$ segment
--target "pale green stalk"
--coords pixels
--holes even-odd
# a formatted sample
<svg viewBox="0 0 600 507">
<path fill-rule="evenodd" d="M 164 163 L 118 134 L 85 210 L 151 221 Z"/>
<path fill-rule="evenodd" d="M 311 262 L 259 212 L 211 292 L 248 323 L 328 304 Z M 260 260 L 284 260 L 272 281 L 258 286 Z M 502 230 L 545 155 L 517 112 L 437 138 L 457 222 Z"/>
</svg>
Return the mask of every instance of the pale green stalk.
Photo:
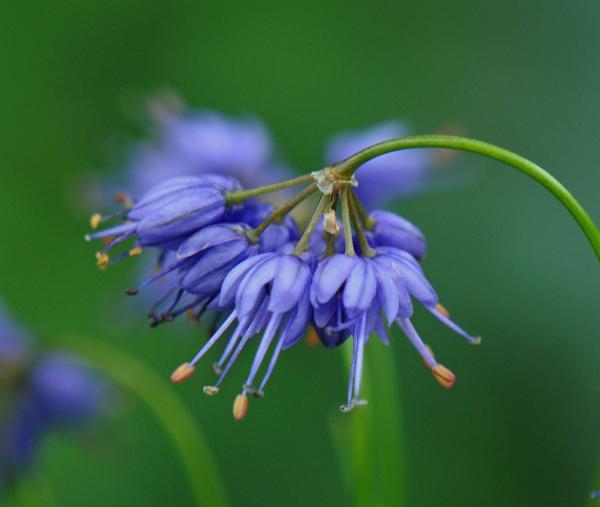
<svg viewBox="0 0 600 507">
<path fill-rule="evenodd" d="M 54 340 L 53 344 L 75 351 L 88 359 L 90 366 L 98 370 L 140 398 L 154 414 L 170 438 L 180 458 L 188 478 L 196 506 L 219 507 L 228 505 L 226 494 L 211 453 L 201 429 L 182 401 L 174 393 L 172 387 L 139 360 L 120 350 L 105 343 L 81 337 Z"/>
</svg>

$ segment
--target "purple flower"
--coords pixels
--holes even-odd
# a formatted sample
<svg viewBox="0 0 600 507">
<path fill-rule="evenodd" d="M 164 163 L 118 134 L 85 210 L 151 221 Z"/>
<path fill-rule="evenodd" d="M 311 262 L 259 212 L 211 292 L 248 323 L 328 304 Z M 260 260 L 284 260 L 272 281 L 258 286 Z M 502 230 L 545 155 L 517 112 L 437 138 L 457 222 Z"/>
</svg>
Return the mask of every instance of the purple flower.
<svg viewBox="0 0 600 507">
<path fill-rule="evenodd" d="M 256 186 L 271 183 L 287 176 L 289 172 L 277 161 L 271 137 L 265 125 L 255 117 L 237 119 L 227 117 L 217 112 L 205 110 L 206 111 L 189 111 L 184 114 L 167 113 L 162 115 L 154 130 L 155 134 L 151 141 L 140 143 L 134 148 L 129 163 L 130 185 L 134 192 L 143 192 L 167 179 L 179 176 L 196 176 L 208 173 L 214 173 L 233 177 L 247 185 Z"/>
<path fill-rule="evenodd" d="M 158 298 L 149 315 L 153 325 L 172 320 L 186 311 L 197 320 L 209 307 L 219 293 L 223 281 L 227 275 L 237 264 L 258 252 L 258 246 L 250 243 L 246 235 L 249 228 L 246 224 L 234 224 L 226 223 L 209 226 L 199 230 L 183 241 L 177 249 L 167 253 L 159 271 L 147 279 L 136 289 L 129 289 L 129 294 L 135 294 L 153 282 L 164 280 L 166 287 Z"/>
<path fill-rule="evenodd" d="M 357 171 L 356 176 L 358 183 L 357 194 L 367 207 L 381 206 L 393 198 L 418 192 L 427 186 L 429 173 L 432 163 L 430 152 L 423 150 L 410 150 L 386 154 L 366 163 Z M 396 137 L 408 135 L 409 131 L 406 124 L 395 120 L 379 124 L 359 132 L 352 132 L 339 134 L 330 141 L 326 151 L 326 163 L 332 163 L 339 162 L 358 151 L 374 144 Z"/>
<path fill-rule="evenodd" d="M 422 232 L 414 225 L 405 219 L 391 212 L 377 210 L 370 213 L 369 217 L 373 223 L 370 230 L 373 246 L 390 246 L 407 252 L 419 260 L 423 259 L 426 253 L 426 241 Z"/>
<path fill-rule="evenodd" d="M 186 236 L 206 226 L 223 220 L 226 216 L 227 208 L 225 193 L 239 188 L 239 184 L 234 179 L 213 175 L 205 175 L 201 177 L 184 177 L 171 179 L 153 188 L 138 200 L 126 213 L 122 224 L 87 235 L 86 240 L 110 238 L 108 242 L 97 256 L 100 267 L 106 267 L 109 261 L 107 252 L 111 249 L 127 240 L 135 238 L 135 242 L 132 248 L 121 256 L 138 255 L 143 247 L 150 246 L 172 249 L 180 244 Z M 97 226 L 102 219 L 95 214 L 93 226 Z"/>
<path fill-rule="evenodd" d="M 41 358 L 32 373 L 31 382 L 32 397 L 40 417 L 49 424 L 71 425 L 80 423 L 98 416 L 103 402 L 106 398 L 106 386 L 86 368 L 84 364 L 73 356 L 62 353 L 54 353 Z"/>
<path fill-rule="evenodd" d="M 40 441 L 49 430 L 85 422 L 99 415 L 101 406 L 106 398 L 105 386 L 82 365 L 73 358 L 62 353 L 45 354 L 37 351 L 32 340 L 5 312 L 0 310 L 0 392 L 2 408 L 0 412 L 0 489 L 9 481 L 15 480 L 30 464 L 35 457 Z"/>
<path fill-rule="evenodd" d="M 375 257 L 367 258 L 338 254 L 326 258 L 317 265 L 310 290 L 310 300 L 314 310 L 313 322 L 325 346 L 337 346 L 344 342 L 349 336 L 353 336 L 353 358 L 346 406 L 342 406 L 342 410 L 346 411 L 363 402 L 360 398 L 360 393 L 364 348 L 371 332 L 376 332 L 382 341 L 388 342 L 386 327 L 396 322 L 431 370 L 439 384 L 449 388 L 454 382 L 454 376 L 442 365 L 438 364 L 415 330 L 410 320 L 413 312 L 411 297 L 418 301 L 439 320 L 474 344 L 478 343 L 479 339 L 468 334 L 448 318 L 446 311 L 439 304 L 438 296 L 426 279 L 418 262 L 407 252 L 391 247 L 378 247 Z"/>
<path fill-rule="evenodd" d="M 259 397 L 263 395 L 263 390 L 273 371 L 281 351 L 293 346 L 304 334 L 310 318 L 310 306 L 308 294 L 311 278 L 311 255 L 298 256 L 286 253 L 264 253 L 249 258 L 237 265 L 227 276 L 222 284 L 218 305 L 222 308 L 233 308 L 220 327 L 194 357 L 191 361 L 180 366 L 171 377 L 174 382 L 179 382 L 189 377 L 193 372 L 196 364 L 225 334 L 228 330 L 233 329 L 223 353 L 213 369 L 220 374 L 217 383 L 205 387 L 206 394 L 215 394 L 239 356 L 252 338 L 261 334 L 251 369 L 241 392 L 234 404 L 234 416 L 238 421 L 243 418 L 247 409 L 247 393 Z M 256 388 L 255 379 L 261 365 L 265 359 L 269 349 L 273 350 L 264 376 Z"/>
</svg>

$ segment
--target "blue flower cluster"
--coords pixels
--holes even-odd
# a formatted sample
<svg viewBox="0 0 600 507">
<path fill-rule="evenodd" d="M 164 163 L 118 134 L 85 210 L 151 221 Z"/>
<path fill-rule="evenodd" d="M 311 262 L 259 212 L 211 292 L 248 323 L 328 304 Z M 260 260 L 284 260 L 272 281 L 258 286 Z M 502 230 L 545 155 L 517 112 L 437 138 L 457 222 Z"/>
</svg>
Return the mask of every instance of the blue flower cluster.
<svg viewBox="0 0 600 507">
<path fill-rule="evenodd" d="M 106 389 L 103 383 L 89 372 L 82 363 L 75 358 L 62 352 L 37 353 L 30 337 L 0 308 L 0 491 L 29 467 L 39 446 L 41 438 L 49 430 L 75 426 L 90 420 L 98 415 L 106 395 Z"/>
<path fill-rule="evenodd" d="M 212 172 L 193 172 L 160 181 L 138 197 L 124 199 L 125 208 L 116 215 L 93 215 L 91 225 L 95 231 L 85 237 L 89 240 L 102 240 L 105 246 L 95 255 L 101 269 L 123 258 L 138 255 L 147 249 L 158 251 L 158 271 L 127 293 L 134 295 L 149 285 L 162 280 L 164 289 L 148 314 L 153 327 L 184 314 L 196 321 L 209 312 L 214 316 L 208 340 L 190 360 L 182 364 L 171 376 L 175 383 L 191 377 L 199 360 L 219 342 L 224 342 L 220 358 L 212 365 L 219 379 L 203 388 L 206 394 L 215 395 L 243 350 L 252 342 L 257 344 L 250 372 L 234 402 L 233 415 L 238 421 L 246 415 L 249 394 L 260 398 L 282 352 L 296 344 L 312 327 L 325 347 L 335 348 L 352 339 L 353 359 L 346 403 L 342 407 L 343 412 L 363 403 L 360 394 L 365 345 L 373 333 L 387 344 L 387 329 L 395 324 L 404 332 L 440 385 L 450 389 L 456 380 L 451 370 L 438 363 L 430 349 L 423 342 L 411 322 L 414 301 L 419 302 L 440 321 L 475 345 L 479 341 L 450 320 L 436 293 L 427 280 L 420 264 L 426 253 L 426 239 L 420 230 L 406 219 L 385 210 L 366 211 L 361 202 L 363 181 L 371 197 L 392 186 L 391 171 L 384 161 L 374 161 L 384 176 L 371 179 L 367 166 L 358 173 L 358 180 L 345 178 L 328 167 L 309 176 L 245 191 L 230 167 L 255 166 L 250 141 L 219 143 L 225 129 L 211 129 L 207 123 L 203 136 L 174 135 L 173 144 L 184 144 L 199 157 L 204 149 L 210 154 L 213 141 L 232 150 L 220 153 L 223 164 L 212 163 Z M 320 194 L 319 204 L 302 235 L 289 212 L 313 193 Z M 309 187 L 276 210 L 258 197 L 302 183 Z M 352 139 L 342 138 L 335 142 L 333 153 L 350 151 Z M 393 166 L 404 162 L 419 168 L 424 160 L 387 160 Z M 385 134 L 396 125 L 386 125 L 381 132 L 367 133 L 370 139 Z M 269 164 L 262 166 L 262 172 L 268 173 Z M 254 171 L 244 179 L 253 180 Z M 123 250 L 114 256 L 115 248 Z M 119 223 L 107 224 L 119 218 Z"/>
</svg>

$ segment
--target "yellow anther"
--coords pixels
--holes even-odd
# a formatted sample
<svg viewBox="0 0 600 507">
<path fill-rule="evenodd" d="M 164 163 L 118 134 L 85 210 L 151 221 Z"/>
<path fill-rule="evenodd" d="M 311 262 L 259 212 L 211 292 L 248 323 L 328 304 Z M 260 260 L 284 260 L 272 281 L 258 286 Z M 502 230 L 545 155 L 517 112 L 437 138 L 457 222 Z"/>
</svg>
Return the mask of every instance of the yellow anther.
<svg viewBox="0 0 600 507">
<path fill-rule="evenodd" d="M 195 367 L 189 363 L 183 363 L 172 373 L 171 378 L 172 383 L 180 383 L 186 380 L 193 375 L 194 371 L 195 371 Z"/>
<path fill-rule="evenodd" d="M 314 348 L 318 346 L 320 342 L 319 337 L 315 329 L 311 326 L 309 329 L 308 333 L 306 338 L 307 344 L 310 348 Z"/>
<path fill-rule="evenodd" d="M 243 420 L 246 415 L 248 407 L 248 399 L 246 395 L 240 394 L 235 397 L 233 408 L 233 416 L 235 420 L 239 422 L 239 421 Z"/>
<path fill-rule="evenodd" d="M 443 315 L 444 317 L 449 318 L 450 315 L 449 314 L 448 310 L 442 305 L 438 303 L 435 307 L 435 310 L 439 313 Z"/>
<path fill-rule="evenodd" d="M 206 395 L 211 396 L 213 396 L 219 393 L 219 388 L 215 386 L 207 385 L 203 387 L 203 391 Z"/>
<path fill-rule="evenodd" d="M 97 252 L 96 255 L 97 264 L 100 269 L 106 269 L 109 263 L 109 256 L 107 253 L 103 252 Z"/>
<path fill-rule="evenodd" d="M 437 383 L 442 387 L 446 389 L 452 388 L 456 381 L 455 375 L 447 368 L 440 364 L 438 364 L 431 369 L 432 373 Z"/>
<path fill-rule="evenodd" d="M 102 217 L 100 213 L 96 213 L 91 216 L 90 221 L 90 225 L 93 230 L 97 229 L 100 224 L 102 220 Z"/>
<path fill-rule="evenodd" d="M 129 252 L 129 256 L 131 256 L 131 257 L 140 255 L 143 251 L 143 249 L 140 245 L 133 247 Z"/>
<path fill-rule="evenodd" d="M 131 197 L 128 194 L 124 193 L 118 193 L 115 197 L 116 202 L 117 202 L 123 205 L 123 207 L 127 210 L 133 207 L 133 201 Z"/>
<path fill-rule="evenodd" d="M 186 317 L 196 326 L 200 324 L 200 320 L 197 316 L 193 309 L 188 309 L 186 312 Z"/>
<path fill-rule="evenodd" d="M 421 356 L 421 360 L 423 364 L 426 368 L 430 369 L 434 367 L 434 364 L 429 364 L 425 357 Z M 434 353 L 433 352 L 431 348 L 427 345 L 425 345 L 426 348 L 433 358 L 435 359 Z"/>
<path fill-rule="evenodd" d="M 109 236 L 102 239 L 102 244 L 105 246 L 109 245 L 115 238 L 114 236 Z"/>
</svg>

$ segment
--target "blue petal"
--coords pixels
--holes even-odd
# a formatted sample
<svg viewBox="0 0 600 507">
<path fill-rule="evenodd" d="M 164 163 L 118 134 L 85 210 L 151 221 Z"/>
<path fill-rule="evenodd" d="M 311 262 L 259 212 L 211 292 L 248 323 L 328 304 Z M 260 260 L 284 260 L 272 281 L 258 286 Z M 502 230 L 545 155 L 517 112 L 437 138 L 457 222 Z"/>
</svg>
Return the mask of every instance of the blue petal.
<svg viewBox="0 0 600 507">
<path fill-rule="evenodd" d="M 230 244 L 220 245 L 212 248 L 203 255 L 199 259 L 183 278 L 181 285 L 184 290 L 195 293 L 195 288 L 202 284 L 204 278 L 217 270 L 222 270 L 225 266 L 226 270 L 221 279 L 221 283 L 228 272 L 238 263 L 246 259 L 247 255 L 248 246 L 241 242 L 234 242 Z"/>
<path fill-rule="evenodd" d="M 177 252 L 177 257 L 180 258 L 188 257 L 214 246 L 234 241 L 245 241 L 244 233 L 245 229 L 242 225 L 219 224 L 206 227 L 193 234 L 182 243 Z"/>
<path fill-rule="evenodd" d="M 359 313 L 366 311 L 371 304 L 376 294 L 377 282 L 370 263 L 362 259 L 360 259 L 346 280 L 343 296 L 343 302 L 350 318 L 354 318 Z"/>
<path fill-rule="evenodd" d="M 398 313 L 400 297 L 393 277 L 384 272 L 378 264 L 374 262 L 373 264 L 374 272 L 378 282 L 377 291 L 377 297 L 383 311 L 389 324 L 393 322 Z"/>
<path fill-rule="evenodd" d="M 359 261 L 358 257 L 337 254 L 326 259 L 319 264 L 313 278 L 313 284 L 317 302 L 322 303 L 330 300 L 338 291 Z"/>
<path fill-rule="evenodd" d="M 261 263 L 246 273 L 237 290 L 235 304 L 239 320 L 250 314 L 255 308 L 266 292 L 266 286 L 275 277 L 277 270 L 277 258 L 273 257 Z"/>
<path fill-rule="evenodd" d="M 239 286 L 243 279 L 245 274 L 258 265 L 272 257 L 274 254 L 267 253 L 269 254 L 261 254 L 250 257 L 231 270 L 223 282 L 219 298 L 219 306 L 223 307 L 227 307 L 232 305 Z"/>
<path fill-rule="evenodd" d="M 310 316 L 310 311 L 311 307 L 308 296 L 308 292 L 305 291 L 294 312 L 287 322 L 283 332 L 282 331 L 283 347 L 284 350 L 294 345 L 304 334 L 306 330 Z"/>
<path fill-rule="evenodd" d="M 306 292 L 311 276 L 309 268 L 303 264 L 301 260 L 296 256 L 292 255 L 280 255 L 277 261 L 276 275 L 273 282 L 270 294 L 268 310 L 275 313 L 281 313 L 289 311 L 292 307 L 296 305 L 303 293 Z"/>
</svg>

